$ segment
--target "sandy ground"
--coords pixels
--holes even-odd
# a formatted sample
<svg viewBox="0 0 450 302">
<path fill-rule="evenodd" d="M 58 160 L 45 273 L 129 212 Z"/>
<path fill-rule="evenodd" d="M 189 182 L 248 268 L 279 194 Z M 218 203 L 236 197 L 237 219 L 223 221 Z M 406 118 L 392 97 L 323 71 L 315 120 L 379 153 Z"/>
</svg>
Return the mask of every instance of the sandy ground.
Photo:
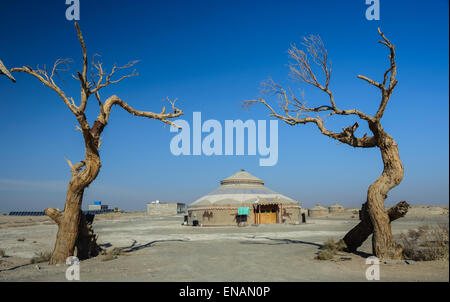
<svg viewBox="0 0 450 302">
<path fill-rule="evenodd" d="M 369 267 L 364 263 L 371 249 L 370 237 L 361 248 L 359 255 L 342 253 L 331 261 L 313 260 L 323 242 L 330 238 L 337 240 L 343 237 L 348 230 L 358 223 L 357 209 L 347 209 L 344 213 L 330 215 L 322 218 L 308 219 L 306 224 L 294 225 L 266 225 L 242 227 L 196 227 L 182 226 L 183 216 L 157 218 L 149 217 L 145 213 L 105 214 L 96 216 L 94 224 L 95 231 L 99 236 L 98 241 L 108 250 L 117 247 L 126 248 L 126 253 L 114 260 L 104 261 L 104 255 L 81 262 L 80 269 L 81 281 L 302 281 L 366 281 L 365 270 Z M 56 237 L 57 227 L 46 217 L 20 217 L 0 216 L 0 247 L 7 255 L 0 258 L 0 281 L 65 281 L 66 266 L 49 266 L 45 263 L 30 264 L 30 259 L 40 252 L 51 251 Z M 449 281 L 449 261 L 431 261 L 412 264 L 381 264 L 380 271 L 381 281 Z M 393 233 L 396 235 L 424 224 L 449 223 L 448 208 L 428 206 L 413 206 L 405 217 L 393 223 Z"/>
</svg>

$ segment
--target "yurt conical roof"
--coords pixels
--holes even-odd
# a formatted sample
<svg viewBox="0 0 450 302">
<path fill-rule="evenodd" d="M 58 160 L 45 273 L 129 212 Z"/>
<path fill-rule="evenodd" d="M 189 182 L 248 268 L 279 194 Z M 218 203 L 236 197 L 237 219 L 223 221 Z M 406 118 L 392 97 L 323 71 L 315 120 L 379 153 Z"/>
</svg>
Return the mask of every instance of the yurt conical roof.
<svg viewBox="0 0 450 302">
<path fill-rule="evenodd" d="M 337 203 L 334 204 L 329 207 L 334 208 L 343 208 L 343 206 Z"/>
<path fill-rule="evenodd" d="M 317 205 L 310 209 L 315 210 L 326 210 L 328 209 L 319 204 L 315 204 Z"/>
<path fill-rule="evenodd" d="M 219 182 L 221 185 L 217 189 L 193 202 L 189 206 L 189 208 L 198 208 L 224 206 L 236 206 L 252 204 L 257 201 L 262 204 L 267 203 L 292 204 L 299 205 L 298 202 L 288 197 L 274 191 L 268 188 L 264 185 L 264 181 L 245 171 L 244 169 Z"/>
</svg>

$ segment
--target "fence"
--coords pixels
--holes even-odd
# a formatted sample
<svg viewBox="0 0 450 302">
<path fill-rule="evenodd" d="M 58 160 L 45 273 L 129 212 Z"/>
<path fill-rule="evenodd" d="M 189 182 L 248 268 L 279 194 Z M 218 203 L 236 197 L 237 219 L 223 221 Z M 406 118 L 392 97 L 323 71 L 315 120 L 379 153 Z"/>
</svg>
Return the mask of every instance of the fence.
<svg viewBox="0 0 450 302">
<path fill-rule="evenodd" d="M 9 213 L 9 216 L 45 216 L 47 215 L 43 212 L 45 211 L 15 211 Z M 83 211 L 84 214 L 90 214 L 94 215 L 98 214 L 102 214 L 106 213 L 113 212 L 113 209 L 104 209 L 102 210 L 93 210 Z"/>
</svg>

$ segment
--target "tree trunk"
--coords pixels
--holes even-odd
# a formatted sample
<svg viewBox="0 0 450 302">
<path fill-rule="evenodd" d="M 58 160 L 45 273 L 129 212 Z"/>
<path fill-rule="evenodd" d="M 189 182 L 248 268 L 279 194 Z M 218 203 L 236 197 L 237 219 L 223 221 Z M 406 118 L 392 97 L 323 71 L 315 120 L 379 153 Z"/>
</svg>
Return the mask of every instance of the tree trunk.
<svg viewBox="0 0 450 302">
<path fill-rule="evenodd" d="M 58 231 L 54 251 L 48 264 L 64 264 L 67 258 L 74 255 L 75 248 L 77 248 L 77 255 L 84 259 L 98 254 L 101 249 L 96 243 L 96 239 L 92 229 L 92 225 L 88 225 L 86 219 L 82 213 L 81 208 L 84 190 L 98 175 L 101 165 L 99 154 L 97 149 L 98 143 L 89 132 L 83 132 L 86 146 L 86 153 L 85 160 L 75 165 L 69 164 L 72 169 L 72 177 L 69 183 L 66 198 L 65 208 L 62 214 L 58 211 L 50 208 L 45 211 L 58 225 Z M 85 169 L 81 170 L 84 165 Z"/>
<path fill-rule="evenodd" d="M 53 215 L 57 213 L 51 213 L 47 208 L 46 212 L 58 225 L 58 231 L 54 251 L 48 264 L 64 264 L 67 258 L 74 255 L 74 251 L 77 238 L 78 238 L 80 221 L 82 213 L 81 212 L 81 206 L 84 190 L 84 188 L 80 190 L 74 190 L 72 183 L 73 177 L 69 185 L 66 197 L 66 202 L 63 215 L 60 214 L 59 219 L 55 220 Z"/>
<path fill-rule="evenodd" d="M 347 246 L 346 251 L 351 252 L 355 252 L 373 232 L 373 227 L 371 223 L 370 218 L 368 211 L 367 203 L 364 203 L 361 209 L 360 214 L 360 218 L 361 222 L 346 234 L 346 235 L 343 239 Z M 405 201 L 401 201 L 394 206 L 388 210 L 388 214 L 390 222 L 394 221 L 400 218 L 405 216 L 409 208 L 409 204 Z"/>
<path fill-rule="evenodd" d="M 384 166 L 383 172 L 376 181 L 369 186 L 366 205 L 369 219 L 362 219 L 361 226 L 357 229 L 352 229 L 345 237 L 347 238 L 346 242 L 350 248 L 355 249 L 362 244 L 361 240 L 368 237 L 367 230 L 373 229 L 372 246 L 372 251 L 374 255 L 380 259 L 401 259 L 402 255 L 402 247 L 394 241 L 392 234 L 390 220 L 389 216 L 383 205 L 389 191 L 400 183 L 403 177 L 404 171 L 400 158 L 397 145 L 394 139 L 384 131 L 379 123 L 373 124 L 368 124 L 377 139 L 377 145 L 380 149 Z M 362 213 L 365 212 L 363 207 Z"/>
<path fill-rule="evenodd" d="M 102 250 L 96 243 L 96 237 L 92 229 L 93 215 L 83 215 L 81 208 L 84 188 L 80 191 L 74 191 L 73 186 L 69 183 L 65 208 L 63 213 L 51 208 L 46 209 L 45 213 L 57 223 L 58 227 L 58 231 L 54 251 L 48 264 L 65 264 L 67 257 L 75 255 L 81 260 L 97 256 Z"/>
</svg>

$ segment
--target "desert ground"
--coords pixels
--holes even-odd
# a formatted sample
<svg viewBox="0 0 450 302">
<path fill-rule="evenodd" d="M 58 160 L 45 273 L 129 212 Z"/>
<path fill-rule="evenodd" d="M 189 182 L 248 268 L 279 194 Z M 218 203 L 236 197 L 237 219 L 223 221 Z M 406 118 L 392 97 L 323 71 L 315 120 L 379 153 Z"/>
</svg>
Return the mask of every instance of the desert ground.
<svg viewBox="0 0 450 302">
<path fill-rule="evenodd" d="M 371 250 L 370 238 L 361 246 L 359 254 L 339 253 L 334 260 L 314 260 L 324 241 L 331 239 L 338 240 L 359 222 L 357 210 L 348 208 L 343 213 L 333 214 L 320 218 L 307 218 L 307 223 L 296 225 L 265 225 L 241 227 L 200 227 L 182 226 L 183 216 L 163 217 L 151 217 L 142 212 L 101 214 L 95 217 L 94 228 L 98 236 L 98 242 L 108 251 L 118 247 L 124 250 L 116 259 L 108 260 L 104 254 L 80 263 L 80 281 L 224 281 L 347 281 L 366 282 L 365 271 L 368 267 L 365 262 Z M 66 266 L 49 266 L 45 263 L 31 264 L 29 260 L 41 252 L 51 251 L 54 245 L 57 229 L 56 225 L 47 217 L 0 216 L 0 249 L 4 250 L 6 256 L 0 257 L 0 281 L 65 281 Z M 380 264 L 380 281 L 449 281 L 449 261 L 426 261 L 407 264 L 402 262 Z M 449 207 L 425 206 L 413 206 L 405 217 L 392 223 L 393 232 L 395 236 L 410 229 L 415 229 L 422 225 L 449 224 Z"/>
</svg>

